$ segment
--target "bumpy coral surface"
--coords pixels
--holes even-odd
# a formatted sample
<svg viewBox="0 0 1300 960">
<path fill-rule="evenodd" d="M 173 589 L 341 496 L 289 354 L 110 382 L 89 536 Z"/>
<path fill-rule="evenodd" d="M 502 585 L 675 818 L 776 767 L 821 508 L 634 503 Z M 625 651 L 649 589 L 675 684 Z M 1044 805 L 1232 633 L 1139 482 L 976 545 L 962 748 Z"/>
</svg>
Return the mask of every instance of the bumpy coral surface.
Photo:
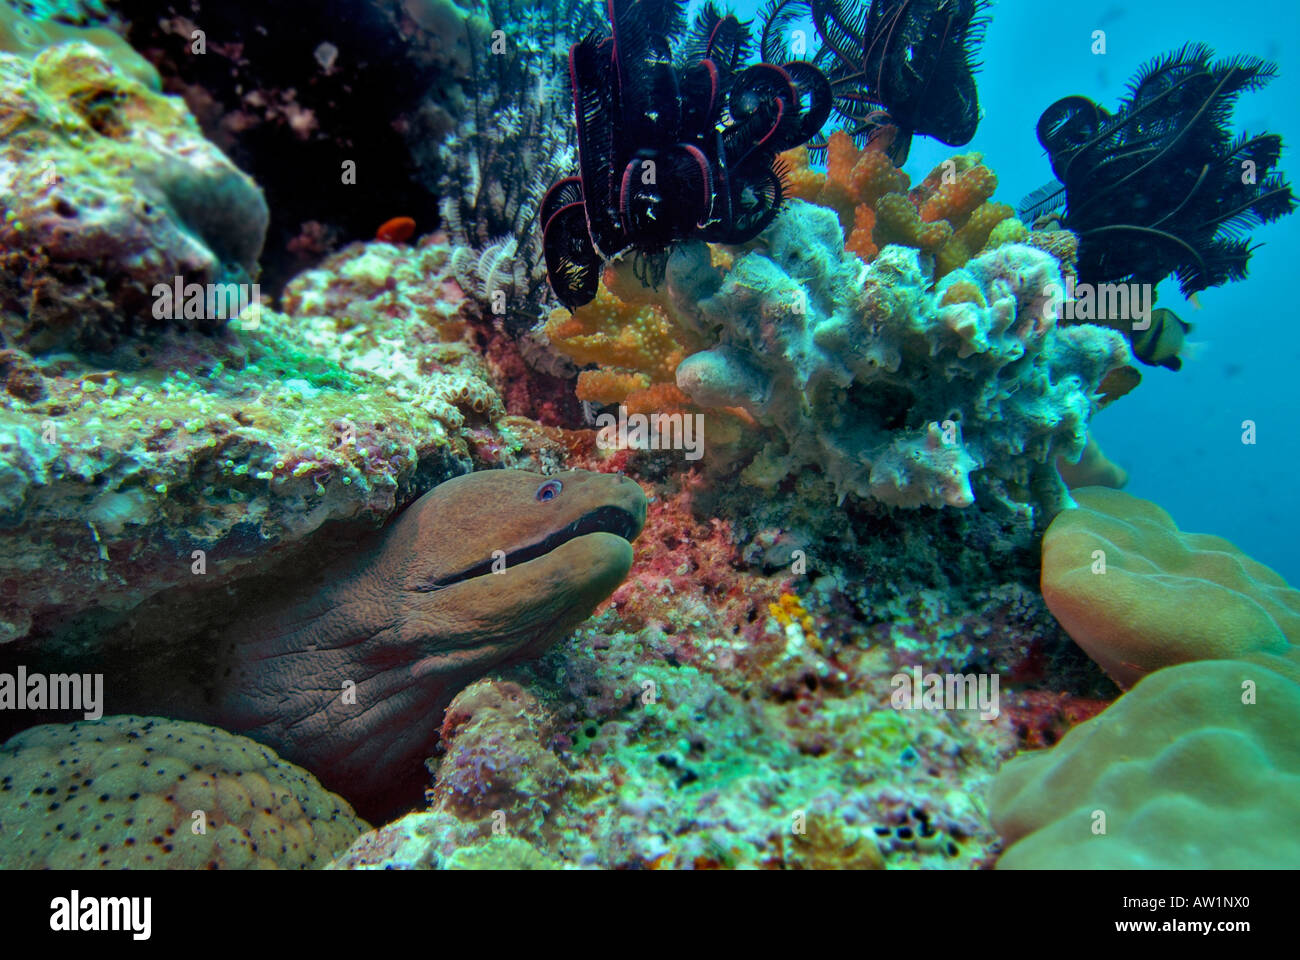
<svg viewBox="0 0 1300 960">
<path fill-rule="evenodd" d="M 1210 661 L 1161 669 L 1145 678 L 1102 714 L 1072 729 L 1054 748 L 1021 756 L 1008 763 L 995 781 L 991 796 L 992 821 L 1010 846 L 997 863 L 1000 868 L 1119 869 L 1189 869 L 1294 868 L 1300 861 L 1300 841 L 1293 827 L 1300 821 L 1300 744 L 1293 733 L 1300 724 L 1300 685 L 1264 667 L 1238 661 Z"/>
<path fill-rule="evenodd" d="M 101 49 L 85 44 L 65 44 L 43 50 L 32 59 L 0 54 L 0 263 L 0 327 L 9 342 L 37 352 L 65 347 L 108 350 L 124 336 L 171 325 L 213 331 L 207 315 L 163 319 L 155 313 L 155 285 L 172 284 L 176 276 L 197 284 L 255 279 L 269 213 L 259 188 L 204 137 L 181 99 L 159 94 L 118 68 Z"/>
<path fill-rule="evenodd" d="M 4 639 L 21 637 L 46 618 L 63 618 L 94 609 L 125 611 L 156 592 L 267 568 L 285 548 L 300 545 L 330 520 L 347 520 L 372 529 L 420 492 L 479 461 L 496 464 L 515 441 L 496 428 L 504 409 L 482 361 L 462 337 L 466 328 L 456 317 L 462 297 L 448 277 L 449 247 L 430 241 L 418 248 L 358 244 L 290 286 L 284 314 L 267 309 L 234 322 L 224 335 L 134 341 L 131 355 L 112 367 L 64 356 L 46 360 L 13 350 L 2 364 L 8 388 L 0 415 L 0 516 L 0 617 Z"/>
<path fill-rule="evenodd" d="M 461 691 L 448 707 L 440 730 L 439 751 L 443 754 L 432 794 L 433 807 L 471 816 L 482 816 L 509 807 L 518 812 L 530 812 L 535 825 L 540 824 L 554 799 L 567 784 L 568 774 L 550 749 L 555 723 L 534 697 L 517 684 L 481 681 Z"/>
<path fill-rule="evenodd" d="M 1076 461 L 1086 445 L 1088 419 L 1100 404 L 1099 388 L 1108 375 L 1132 365 L 1124 337 L 1098 326 L 1057 327 L 1052 293 L 1062 282 L 1054 259 L 1039 251 L 1018 245 L 1000 247 L 948 275 L 933 291 L 915 250 L 888 246 L 868 266 L 844 250 L 841 228 L 832 211 L 795 200 L 734 266 L 717 292 L 699 302 L 699 326 L 719 332 L 719 345 L 689 357 L 677 368 L 677 385 L 701 407 L 741 407 L 779 434 L 747 470 L 748 480 L 769 487 L 810 463 L 819 466 L 839 491 L 900 506 L 970 506 L 979 486 L 1001 500 L 1040 503 L 1052 514 L 1069 500 L 1053 464 L 1057 456 Z"/>
<path fill-rule="evenodd" d="M 80 3 L 75 0 L 57 0 L 53 2 L 30 2 L 26 0 L 0 0 L 0 52 L 31 56 L 48 47 L 70 42 L 90 43 L 96 46 L 124 72 L 156 91 L 161 85 L 157 72 L 116 33 L 99 22 L 107 19 L 107 12 L 98 0 Z"/>
<path fill-rule="evenodd" d="M 93 722 L 37 726 L 18 735 L 0 747 L 0 859 L 3 869 L 181 869 L 320 868 L 368 828 L 345 801 L 326 791 L 309 773 L 284 761 L 260 744 L 212 727 L 158 718 L 116 716 Z"/>
<path fill-rule="evenodd" d="M 1093 487 L 1073 492 L 1079 507 L 1058 515 L 1043 540 L 1042 593 L 1050 609 L 1073 639 L 1124 688 L 1152 671 L 1189 660 L 1238 659 L 1254 661 L 1300 681 L 1300 591 L 1221 537 L 1179 531 L 1172 518 L 1154 503 L 1107 488 Z"/>
</svg>

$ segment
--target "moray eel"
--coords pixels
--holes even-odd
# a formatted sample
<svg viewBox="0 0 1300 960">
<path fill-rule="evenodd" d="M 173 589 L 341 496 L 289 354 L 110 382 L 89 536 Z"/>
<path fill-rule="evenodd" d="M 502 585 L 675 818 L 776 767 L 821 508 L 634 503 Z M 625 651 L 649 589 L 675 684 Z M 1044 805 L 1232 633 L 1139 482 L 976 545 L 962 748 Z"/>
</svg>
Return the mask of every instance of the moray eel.
<svg viewBox="0 0 1300 960">
<path fill-rule="evenodd" d="M 424 765 L 450 700 L 461 688 L 496 667 L 539 656 L 591 613 L 627 577 L 633 558 L 631 543 L 645 523 L 647 500 L 637 483 L 622 476 L 578 471 L 547 476 L 521 471 L 493 470 L 469 474 L 445 482 L 414 502 L 367 551 L 339 560 L 324 585 L 274 613 L 234 625 L 217 654 L 217 680 L 198 718 L 255 738 L 309 770 L 371 820 L 381 820 L 418 800 L 428 778 Z"/>
</svg>

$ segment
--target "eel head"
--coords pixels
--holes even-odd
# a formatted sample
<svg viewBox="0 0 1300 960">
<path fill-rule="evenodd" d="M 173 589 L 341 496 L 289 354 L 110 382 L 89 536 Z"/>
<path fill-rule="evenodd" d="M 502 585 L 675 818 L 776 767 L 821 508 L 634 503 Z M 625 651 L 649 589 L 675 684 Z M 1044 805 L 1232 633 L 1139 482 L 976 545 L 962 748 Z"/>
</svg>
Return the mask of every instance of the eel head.
<svg viewBox="0 0 1300 960">
<path fill-rule="evenodd" d="M 623 476 L 578 471 L 545 476 L 522 471 L 484 471 L 449 480 L 418 501 L 403 516 L 387 541 L 381 563 L 393 562 L 383 574 L 401 595 L 400 644 L 417 646 L 424 655 L 410 663 L 414 677 L 459 671 L 464 663 L 478 660 L 498 663 L 535 657 L 588 616 L 626 576 L 632 564 L 631 541 L 639 534 L 646 517 L 646 498 L 637 483 Z"/>
<path fill-rule="evenodd" d="M 364 552 L 326 589 L 277 614 L 273 620 L 239 630 L 217 721 L 274 747 L 283 756 L 306 767 L 369 818 L 380 819 L 411 803 L 428 780 L 423 766 L 450 700 L 459 690 L 495 667 L 538 656 L 591 614 L 627 575 L 632 563 L 631 543 L 645 523 L 647 500 L 637 483 L 621 476 L 577 471 L 547 476 L 521 471 L 492 469 L 447 480 L 410 506 L 384 533 L 376 546 Z"/>
</svg>

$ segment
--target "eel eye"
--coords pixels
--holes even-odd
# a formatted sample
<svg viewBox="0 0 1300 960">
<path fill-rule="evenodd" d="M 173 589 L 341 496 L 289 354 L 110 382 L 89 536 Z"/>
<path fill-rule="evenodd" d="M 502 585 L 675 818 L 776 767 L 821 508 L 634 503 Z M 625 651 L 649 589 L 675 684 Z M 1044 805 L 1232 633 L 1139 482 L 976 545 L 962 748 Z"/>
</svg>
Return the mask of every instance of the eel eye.
<svg viewBox="0 0 1300 960">
<path fill-rule="evenodd" d="M 562 482 L 553 479 L 547 481 L 540 486 L 536 492 L 535 496 L 537 501 L 542 502 L 546 502 L 554 499 L 558 496 L 562 489 Z"/>
</svg>

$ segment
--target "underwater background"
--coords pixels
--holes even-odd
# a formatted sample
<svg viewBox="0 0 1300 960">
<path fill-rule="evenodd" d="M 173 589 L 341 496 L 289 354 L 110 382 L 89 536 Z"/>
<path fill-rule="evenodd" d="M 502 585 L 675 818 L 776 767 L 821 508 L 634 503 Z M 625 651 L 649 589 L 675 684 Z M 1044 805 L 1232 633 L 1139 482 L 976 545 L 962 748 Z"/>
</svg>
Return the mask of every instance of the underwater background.
<svg viewBox="0 0 1300 960">
<path fill-rule="evenodd" d="M 1295 489 L 1300 339 L 1293 312 L 1300 11 L 1294 3 L 1042 3 L 1037 0 L 608 0 L 266 0 L 0 0 L 0 868 L 333 869 L 1112 869 L 1300 867 L 1300 559 Z M 1149 333 L 1122 316 L 1060 316 L 1060 294 L 1131 277 L 1159 286 Z"/>
<path fill-rule="evenodd" d="M 1146 389 L 1133 395 L 1132 407 L 1105 412 L 1096 420 L 1095 435 L 1113 459 L 1130 468 L 1129 492 L 1160 502 L 1184 528 L 1211 530 L 1239 544 L 1293 582 L 1300 578 L 1300 550 L 1296 550 L 1297 523 L 1289 477 L 1300 458 L 1300 434 L 1285 426 L 1298 408 L 1289 373 L 1300 359 L 1300 338 L 1285 331 L 1285 303 L 1290 287 L 1290 258 L 1300 239 L 1300 224 L 1287 217 L 1263 228 L 1255 239 L 1263 245 L 1251 259 L 1250 281 L 1208 290 L 1199 295 L 1201 310 L 1187 304 L 1168 280 L 1159 288 L 1160 301 L 1196 327 L 1190 339 L 1206 344 L 1179 372 L 1148 368 Z M 997 28 L 989 33 L 980 85 L 988 110 L 971 148 L 1008 156 L 997 167 L 1011 194 L 1027 193 L 1047 176 L 1039 150 L 1007 148 L 1023 141 L 1037 120 L 1038 102 L 1080 91 L 1104 103 L 1120 97 L 1130 64 L 1141 60 L 1154 37 L 1169 50 L 1192 40 L 1208 43 L 1219 51 L 1246 50 L 1277 63 L 1281 74 L 1273 84 L 1243 99 L 1237 118 L 1242 129 L 1277 131 L 1288 144 L 1296 142 L 1300 112 L 1294 108 L 1300 82 L 1294 70 L 1300 39 L 1300 6 L 1277 0 L 1251 7 L 1248 15 L 1227 17 L 1211 3 L 1045 4 L 1012 1 L 994 8 Z M 1108 55 L 1099 58 L 1082 46 L 1055 42 L 1054 37 L 1086 35 L 1103 28 L 1108 37 Z M 1255 446 L 1241 444 L 1242 420 L 1254 419 L 1269 436 Z M 1017 51 L 1036 50 L 1050 69 L 1010 67 Z"/>
</svg>

